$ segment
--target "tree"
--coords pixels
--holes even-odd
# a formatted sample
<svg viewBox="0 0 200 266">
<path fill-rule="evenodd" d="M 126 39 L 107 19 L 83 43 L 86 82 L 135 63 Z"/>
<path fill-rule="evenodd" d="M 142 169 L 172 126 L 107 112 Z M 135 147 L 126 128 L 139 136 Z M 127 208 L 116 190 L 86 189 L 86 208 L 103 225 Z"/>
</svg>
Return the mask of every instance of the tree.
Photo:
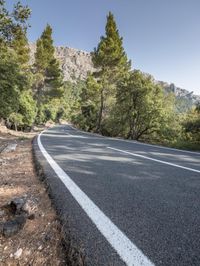
<svg viewBox="0 0 200 266">
<path fill-rule="evenodd" d="M 36 81 L 34 85 L 36 93 L 35 95 L 38 105 L 45 103 L 52 99 L 54 97 L 61 97 L 63 92 L 60 88 L 62 87 L 63 83 L 63 77 L 62 72 L 59 66 L 59 62 L 56 59 L 54 55 L 54 49 L 52 35 L 52 28 L 48 24 L 45 29 L 40 38 L 37 42 L 35 57 L 35 62 L 34 67 L 35 69 Z"/>
<path fill-rule="evenodd" d="M 35 62 L 34 67 L 35 65 L 36 71 L 36 72 L 43 73 L 41 74 L 45 75 L 45 72 L 51 61 L 55 59 L 54 56 L 54 52 L 55 50 L 53 44 L 52 33 L 52 29 L 50 25 L 48 23 L 47 25 L 41 36 L 37 41 L 36 45 Z"/>
<path fill-rule="evenodd" d="M 33 125 L 36 115 L 37 110 L 36 105 L 36 104 L 33 98 L 32 91 L 30 90 L 25 90 L 20 94 L 19 103 L 19 108 L 18 113 L 22 115 L 22 123 L 23 127 L 30 127 Z"/>
<path fill-rule="evenodd" d="M 20 27 L 17 27 L 15 31 L 11 45 L 11 46 L 16 53 L 17 55 L 17 60 L 18 62 L 21 66 L 23 68 L 26 70 L 28 70 L 29 66 L 28 66 L 30 59 L 30 51 L 27 38 L 26 36 L 26 32 Z"/>
<path fill-rule="evenodd" d="M 19 98 L 22 91 L 26 90 L 29 85 L 28 81 L 26 77 L 21 70 L 17 60 L 17 57 L 14 51 L 10 49 L 6 50 L 4 50 L 0 52 L 0 117 L 6 120 L 10 115 L 11 113 L 16 112 L 18 111 L 19 107 Z"/>
<path fill-rule="evenodd" d="M 80 95 L 79 103 L 81 112 L 77 115 L 77 119 L 76 120 L 78 125 L 83 129 L 89 131 L 95 130 L 96 126 L 96 122 L 98 117 L 99 103 L 99 96 L 100 88 L 99 84 L 94 78 L 92 75 L 88 75 L 88 77 L 86 81 L 85 86 L 83 86 Z"/>
<path fill-rule="evenodd" d="M 19 2 L 17 2 L 16 6 L 15 4 L 12 12 L 10 12 L 6 9 L 4 0 L 0 0 L 0 46 L 4 45 L 8 45 L 12 42 L 13 38 L 14 35 L 19 28 L 24 32 L 26 32 L 27 26 L 27 21 L 30 16 L 31 12 L 29 7 L 28 6 L 24 6 Z"/>
<path fill-rule="evenodd" d="M 35 98 L 37 103 L 38 113 L 37 121 L 41 121 L 45 119 L 44 112 L 44 105 L 48 105 L 51 100 L 55 98 L 61 98 L 63 95 L 63 75 L 58 62 L 54 55 L 55 50 L 53 45 L 52 32 L 52 28 L 48 25 L 47 25 L 41 36 L 38 40 L 36 46 L 35 60 L 34 67 L 34 75 L 35 81 L 33 87 L 35 94 Z"/>
<path fill-rule="evenodd" d="M 119 110 L 116 112 L 118 117 L 117 120 L 119 128 L 121 133 L 128 138 L 137 140 L 145 134 L 150 134 L 155 131 L 159 129 L 160 121 L 162 120 L 163 100 L 163 94 L 162 90 L 159 86 L 154 83 L 152 77 L 149 75 L 145 75 L 137 70 L 136 70 L 131 73 L 130 77 L 122 82 L 117 91 L 117 102 L 115 110 Z"/>
<path fill-rule="evenodd" d="M 18 130 L 18 126 L 22 124 L 23 116 L 21 114 L 17 113 L 13 112 L 15 113 L 11 113 L 9 117 L 10 123 L 11 121 L 14 125 L 15 130 L 17 131 Z"/>
<path fill-rule="evenodd" d="M 200 106 L 199 102 L 196 106 L 196 107 L 189 111 L 188 112 L 185 119 L 182 124 L 183 124 L 183 128 L 186 136 L 186 139 L 189 141 L 198 142 L 199 146 L 200 144 Z"/>
<path fill-rule="evenodd" d="M 19 2 L 13 7 L 13 11 L 11 12 L 6 9 L 4 0 L 0 0 L 0 117 L 14 124 L 16 130 L 19 125 L 29 124 L 28 120 L 29 110 L 27 110 L 34 107 L 34 103 L 33 99 L 28 91 L 31 87 L 30 80 L 30 73 L 28 64 L 29 62 L 29 52 L 28 41 L 26 35 L 28 25 L 27 22 L 31 12 L 28 6 L 24 6 Z M 29 101 L 29 108 L 25 108 L 25 99 Z"/>
<path fill-rule="evenodd" d="M 105 37 L 101 37 L 101 39 L 97 47 L 92 54 L 92 59 L 95 67 L 98 69 L 94 75 L 97 79 L 101 87 L 100 92 L 100 97 L 99 102 L 100 102 L 97 122 L 96 131 L 100 133 L 102 125 L 102 120 L 105 110 L 108 109 L 107 100 L 111 95 L 115 95 L 115 87 L 120 81 L 122 79 L 127 75 L 130 69 L 130 63 L 127 59 L 127 57 L 123 47 L 123 41 L 119 34 L 113 14 L 110 11 L 107 17 L 107 21 L 105 30 L 106 32 Z"/>
</svg>

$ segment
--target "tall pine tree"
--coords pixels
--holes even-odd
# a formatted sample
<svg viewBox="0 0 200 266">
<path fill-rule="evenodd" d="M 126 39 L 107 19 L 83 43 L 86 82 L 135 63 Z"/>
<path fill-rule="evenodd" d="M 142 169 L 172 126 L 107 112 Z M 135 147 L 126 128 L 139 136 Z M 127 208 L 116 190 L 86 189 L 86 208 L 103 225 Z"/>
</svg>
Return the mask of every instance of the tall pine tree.
<svg viewBox="0 0 200 266">
<path fill-rule="evenodd" d="M 36 46 L 35 61 L 34 65 L 35 79 L 34 90 L 35 88 L 35 96 L 37 103 L 39 113 L 41 113 L 42 104 L 43 105 L 47 103 L 55 97 L 59 98 L 62 94 L 63 77 L 62 72 L 59 66 L 59 62 L 57 60 L 54 55 L 55 51 L 53 44 L 52 33 L 52 28 L 48 25 L 47 25 L 41 36 L 38 40 Z"/>
<path fill-rule="evenodd" d="M 107 21 L 105 31 L 105 36 L 100 38 L 101 39 L 97 47 L 92 54 L 94 66 L 99 70 L 94 74 L 98 81 L 101 85 L 100 98 L 100 105 L 97 123 L 96 129 L 97 133 L 102 131 L 102 122 L 103 118 L 106 114 L 106 110 L 110 109 L 109 108 L 107 102 L 107 101 L 111 95 L 115 95 L 115 90 L 116 86 L 120 81 L 122 79 L 127 75 L 130 69 L 130 61 L 128 61 L 126 54 L 123 47 L 123 39 L 119 35 L 117 27 L 113 14 L 110 11 L 107 17 Z"/>
<path fill-rule="evenodd" d="M 17 59 L 20 64 L 22 67 L 23 68 L 28 68 L 29 63 L 30 59 L 30 50 L 27 37 L 26 35 L 26 31 L 23 28 L 19 27 L 15 29 L 15 33 L 13 35 L 13 39 L 11 45 L 12 49 L 13 48 L 17 55 Z"/>
<path fill-rule="evenodd" d="M 36 71 L 45 75 L 45 72 L 50 63 L 54 59 L 54 54 L 55 50 L 53 44 L 52 33 L 52 29 L 50 25 L 48 23 L 47 25 L 41 36 L 37 41 L 36 46 L 35 61 L 35 65 Z"/>
</svg>

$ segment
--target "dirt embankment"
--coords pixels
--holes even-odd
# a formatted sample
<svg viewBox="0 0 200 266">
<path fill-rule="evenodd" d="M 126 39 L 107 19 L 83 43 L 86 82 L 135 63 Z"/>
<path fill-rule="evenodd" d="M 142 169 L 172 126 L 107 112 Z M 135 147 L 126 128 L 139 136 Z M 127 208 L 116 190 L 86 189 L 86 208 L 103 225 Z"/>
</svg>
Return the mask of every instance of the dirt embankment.
<svg viewBox="0 0 200 266">
<path fill-rule="evenodd" d="M 34 200 L 36 207 L 35 213 L 30 218 L 27 218 L 21 229 L 16 233 L 10 236 L 6 236 L 1 231 L 0 238 L 0 265 L 32 265 L 37 266 L 46 265 L 50 265 L 54 266 L 59 265 L 66 265 L 65 251 L 63 250 L 62 241 L 62 235 L 60 223 L 52 206 L 44 185 L 39 180 L 36 174 L 34 167 L 32 155 L 32 147 L 31 142 L 35 133 L 33 134 L 12 133 L 12 135 L 5 131 L 0 133 L 0 220 L 1 225 L 9 221 L 13 222 L 14 216 L 11 212 L 8 216 L 6 209 L 7 204 L 14 199 L 22 197 L 32 199 Z M 14 151 L 6 152 L 1 152 L 5 148 L 8 143 L 13 143 L 18 145 Z"/>
</svg>

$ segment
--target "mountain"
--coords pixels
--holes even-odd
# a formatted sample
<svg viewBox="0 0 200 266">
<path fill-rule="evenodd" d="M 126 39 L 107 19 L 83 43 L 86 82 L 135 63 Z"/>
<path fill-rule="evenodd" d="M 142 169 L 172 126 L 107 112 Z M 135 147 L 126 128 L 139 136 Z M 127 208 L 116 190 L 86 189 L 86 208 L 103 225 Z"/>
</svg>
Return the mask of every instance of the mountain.
<svg viewBox="0 0 200 266">
<path fill-rule="evenodd" d="M 63 71 L 65 81 L 73 81 L 79 78 L 79 79 L 83 80 L 86 79 L 88 72 L 92 72 L 95 70 L 93 66 L 91 55 L 89 52 L 87 52 L 72 48 L 68 47 L 58 46 L 60 47 L 55 47 L 55 55 L 60 62 L 61 67 Z M 177 87 L 172 83 L 170 84 L 166 82 L 160 81 L 156 81 L 156 83 L 163 87 L 166 92 L 171 92 L 175 93 L 176 97 L 179 99 L 183 99 L 187 102 L 188 106 L 192 106 L 192 105 L 197 103 L 200 102 L 200 95 L 195 95 L 187 90 Z M 33 64 L 34 60 L 34 54 L 36 50 L 36 45 L 33 43 L 30 44 L 31 64 Z"/>
<path fill-rule="evenodd" d="M 73 81 L 77 79 L 81 79 L 82 80 L 86 79 L 88 72 L 93 72 L 94 70 L 92 59 L 90 53 L 72 48 L 59 46 L 60 47 L 55 47 L 55 54 L 56 58 L 60 61 L 60 63 L 64 76 L 64 81 Z M 30 44 L 31 65 L 34 61 L 34 54 L 36 50 L 36 45 L 34 44 Z"/>
<path fill-rule="evenodd" d="M 158 84 L 165 89 L 166 92 L 173 92 L 177 98 L 186 98 L 191 101 L 191 103 L 195 104 L 199 102 L 200 102 L 200 95 L 196 95 L 189 91 L 185 89 L 180 88 L 175 86 L 176 85 L 172 83 L 170 84 L 166 82 L 160 81 L 156 81 L 157 85 Z"/>
</svg>

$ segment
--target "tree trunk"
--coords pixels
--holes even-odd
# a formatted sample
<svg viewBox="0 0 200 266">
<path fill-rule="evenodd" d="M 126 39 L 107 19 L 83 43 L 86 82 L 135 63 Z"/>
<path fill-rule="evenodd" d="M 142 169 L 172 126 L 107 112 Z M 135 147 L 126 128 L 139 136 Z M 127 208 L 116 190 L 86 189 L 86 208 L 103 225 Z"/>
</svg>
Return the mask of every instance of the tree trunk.
<svg viewBox="0 0 200 266">
<path fill-rule="evenodd" d="M 102 88 L 101 95 L 101 100 L 99 113 L 98 118 L 96 132 L 99 132 L 97 133 L 101 132 L 101 128 L 102 116 L 103 112 L 104 100 L 103 90 Z"/>
</svg>

